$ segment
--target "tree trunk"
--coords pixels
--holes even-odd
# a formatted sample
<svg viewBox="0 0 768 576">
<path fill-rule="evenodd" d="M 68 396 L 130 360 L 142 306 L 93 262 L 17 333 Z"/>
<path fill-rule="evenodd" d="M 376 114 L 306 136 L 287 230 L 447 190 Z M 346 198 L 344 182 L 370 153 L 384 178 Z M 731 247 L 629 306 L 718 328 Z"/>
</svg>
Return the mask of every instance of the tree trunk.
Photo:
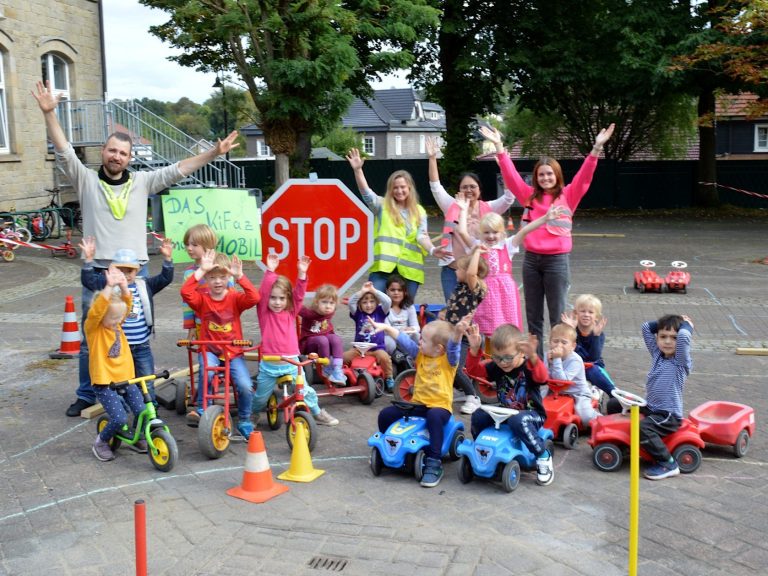
<svg viewBox="0 0 768 576">
<path fill-rule="evenodd" d="M 719 205 L 719 196 L 716 184 L 716 166 L 715 107 L 715 95 L 713 91 L 705 89 L 699 94 L 698 105 L 699 127 L 699 156 L 697 170 L 697 185 L 694 191 L 693 204 L 697 206 L 712 207 Z"/>
<path fill-rule="evenodd" d="M 290 176 L 296 178 L 307 178 L 310 170 L 311 142 L 311 133 L 303 130 L 297 133 L 296 146 L 294 151 L 290 158 Z"/>
<path fill-rule="evenodd" d="M 289 167 L 290 160 L 288 154 L 275 154 L 275 185 L 277 189 L 290 178 Z"/>
</svg>

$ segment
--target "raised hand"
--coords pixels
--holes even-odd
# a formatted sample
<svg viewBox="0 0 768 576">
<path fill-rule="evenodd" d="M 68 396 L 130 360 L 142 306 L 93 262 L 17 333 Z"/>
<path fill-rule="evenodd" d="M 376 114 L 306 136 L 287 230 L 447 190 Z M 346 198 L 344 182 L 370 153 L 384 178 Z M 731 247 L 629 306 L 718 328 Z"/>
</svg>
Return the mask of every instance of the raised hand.
<svg viewBox="0 0 768 576">
<path fill-rule="evenodd" d="M 305 255 L 299 257 L 297 265 L 298 269 L 299 275 L 306 275 L 308 269 L 311 263 L 311 258 Z"/>
<path fill-rule="evenodd" d="M 369 281 L 366 281 L 362 286 L 360 291 L 363 293 L 370 292 L 374 292 L 375 288 L 373 282 Z"/>
<path fill-rule="evenodd" d="M 608 321 L 607 317 L 603 316 L 595 322 L 593 329 L 593 334 L 598 337 L 603 331 Z"/>
<path fill-rule="evenodd" d="M 426 137 L 426 151 L 429 158 L 437 158 L 440 148 L 438 144 L 436 139 L 432 137 Z"/>
<path fill-rule="evenodd" d="M 453 333 L 455 341 L 460 341 L 463 335 L 468 334 L 469 327 L 470 328 L 473 315 L 473 312 L 464 316 L 454 327 Z"/>
<path fill-rule="evenodd" d="M 694 328 L 694 324 L 692 320 L 689 316 L 685 315 L 681 315 L 682 319 L 690 324 L 692 329 Z"/>
<path fill-rule="evenodd" d="M 571 309 L 571 311 L 562 313 L 560 318 L 561 322 L 575 328 L 577 327 L 577 319 L 575 311 Z"/>
<path fill-rule="evenodd" d="M 480 134 L 487 140 L 494 144 L 494 145 L 498 153 L 503 150 L 502 135 L 496 128 L 492 127 L 485 126 L 481 126 L 479 129 Z"/>
<path fill-rule="evenodd" d="M 364 158 L 360 154 L 359 149 L 355 148 L 351 148 L 346 156 L 346 158 L 353 170 L 362 169 L 364 162 Z"/>
<path fill-rule="evenodd" d="M 615 124 L 613 123 L 606 128 L 603 128 L 598 134 L 595 139 L 594 148 L 602 149 L 604 145 L 611 137 L 613 133 L 615 128 Z"/>
<path fill-rule="evenodd" d="M 81 251 L 85 261 L 92 261 L 95 256 L 96 247 L 95 238 L 92 236 L 83 237 L 78 246 Z"/>
<path fill-rule="evenodd" d="M 164 238 L 159 249 L 160 252 L 163 256 L 166 261 L 172 261 L 173 244 L 171 240 L 167 238 Z"/>
<path fill-rule="evenodd" d="M 37 81 L 36 85 L 37 91 L 30 92 L 37 101 L 42 112 L 45 113 L 55 110 L 58 105 L 63 93 L 55 94 L 51 88 L 50 80 L 47 80 L 44 85 L 42 81 Z"/>
<path fill-rule="evenodd" d="M 280 262 L 279 258 L 278 258 L 277 254 L 273 253 L 269 253 L 267 257 L 266 263 L 267 269 L 273 272 L 277 269 Z"/>
<path fill-rule="evenodd" d="M 234 278 L 235 280 L 239 280 L 243 274 L 243 267 L 242 262 L 237 255 L 233 255 L 231 260 L 230 267 L 230 273 Z"/>
<path fill-rule="evenodd" d="M 119 286 L 122 288 L 124 284 L 127 290 L 127 281 L 123 272 L 118 268 L 112 264 L 108 268 L 105 274 L 106 282 L 109 287 Z"/>
<path fill-rule="evenodd" d="M 538 358 L 537 354 L 538 342 L 538 337 L 534 334 L 529 334 L 526 341 L 525 339 L 520 340 L 517 344 L 518 351 L 523 353 L 526 357 L 534 363 Z"/>
<path fill-rule="evenodd" d="M 227 153 L 240 145 L 236 141 L 239 134 L 237 130 L 233 130 L 224 140 L 219 139 L 217 142 L 217 155 L 223 155 Z"/>
<path fill-rule="evenodd" d="M 200 269 L 205 273 L 206 273 L 214 268 L 214 264 L 216 253 L 216 251 L 212 249 L 207 249 L 201 258 L 200 263 Z"/>
<path fill-rule="evenodd" d="M 473 352 L 477 352 L 480 348 L 482 344 L 482 337 L 480 333 L 479 326 L 475 324 L 470 324 L 467 329 L 466 334 L 470 348 Z"/>
<path fill-rule="evenodd" d="M 455 201 L 461 210 L 469 210 L 470 201 L 463 192 L 458 192 L 455 196 Z"/>
</svg>

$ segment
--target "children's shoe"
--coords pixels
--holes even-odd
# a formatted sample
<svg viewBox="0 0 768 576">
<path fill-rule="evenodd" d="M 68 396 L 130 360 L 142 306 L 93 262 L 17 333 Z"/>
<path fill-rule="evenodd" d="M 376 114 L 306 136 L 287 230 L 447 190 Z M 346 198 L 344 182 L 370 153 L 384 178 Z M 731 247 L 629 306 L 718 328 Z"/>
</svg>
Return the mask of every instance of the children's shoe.
<svg viewBox="0 0 768 576">
<path fill-rule="evenodd" d="M 202 408 L 193 408 L 186 414 L 186 422 L 189 427 L 197 428 L 201 419 L 203 412 Z"/>
<path fill-rule="evenodd" d="M 385 392 L 388 394 L 393 394 L 393 391 L 395 386 L 395 382 L 393 378 L 389 377 L 385 379 Z"/>
<path fill-rule="evenodd" d="M 246 440 L 248 440 L 250 436 L 254 429 L 254 425 L 248 420 L 239 421 L 236 427 L 241 436 Z"/>
<path fill-rule="evenodd" d="M 144 454 L 148 452 L 148 445 L 146 440 L 142 439 L 133 444 L 126 444 L 127 448 L 138 453 Z"/>
<path fill-rule="evenodd" d="M 327 379 L 331 382 L 337 385 L 346 385 L 346 377 L 343 371 L 343 362 L 340 360 L 333 360 L 333 365 L 324 367 L 323 372 Z"/>
<path fill-rule="evenodd" d="M 98 460 L 105 462 L 113 460 L 115 456 L 109 445 L 109 443 L 102 440 L 98 434 L 92 448 L 93 453 Z"/>
<path fill-rule="evenodd" d="M 538 458 L 536 462 L 537 466 L 537 484 L 544 486 L 552 483 L 554 478 L 554 470 L 552 456 L 547 450 L 542 457 Z"/>
<path fill-rule="evenodd" d="M 675 461 L 659 462 L 646 468 L 644 472 L 644 477 L 650 480 L 659 480 L 678 475 L 680 474 L 680 469 Z"/>
<path fill-rule="evenodd" d="M 460 410 L 461 413 L 466 414 L 471 414 L 475 412 L 479 408 L 481 404 L 481 399 L 477 396 L 468 396 L 465 401 Z"/>
<path fill-rule="evenodd" d="M 426 457 L 425 461 L 422 478 L 419 484 L 423 487 L 433 487 L 438 485 L 443 475 L 443 469 L 441 461 L 438 459 Z"/>
<path fill-rule="evenodd" d="M 335 426 L 339 424 L 339 420 L 330 415 L 324 408 L 317 414 L 313 416 L 317 424 L 328 426 Z"/>
</svg>

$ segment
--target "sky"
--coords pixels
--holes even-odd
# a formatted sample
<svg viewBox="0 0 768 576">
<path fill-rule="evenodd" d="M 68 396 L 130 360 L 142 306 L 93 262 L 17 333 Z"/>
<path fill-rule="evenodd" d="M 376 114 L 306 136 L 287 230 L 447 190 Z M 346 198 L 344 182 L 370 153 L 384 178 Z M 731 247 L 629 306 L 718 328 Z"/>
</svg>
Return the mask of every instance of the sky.
<svg viewBox="0 0 768 576">
<path fill-rule="evenodd" d="M 167 56 L 179 53 L 149 33 L 148 27 L 168 21 L 165 12 L 140 5 L 137 0 L 104 0 L 105 45 L 107 69 L 108 99 L 149 98 L 162 101 L 176 102 L 184 96 L 200 104 L 208 99 L 217 89 L 212 88 L 216 77 L 215 73 L 203 73 L 190 68 L 184 68 L 174 62 L 167 60 Z M 388 77 L 384 83 L 374 85 L 374 88 L 406 87 L 407 83 L 401 77 Z"/>
</svg>

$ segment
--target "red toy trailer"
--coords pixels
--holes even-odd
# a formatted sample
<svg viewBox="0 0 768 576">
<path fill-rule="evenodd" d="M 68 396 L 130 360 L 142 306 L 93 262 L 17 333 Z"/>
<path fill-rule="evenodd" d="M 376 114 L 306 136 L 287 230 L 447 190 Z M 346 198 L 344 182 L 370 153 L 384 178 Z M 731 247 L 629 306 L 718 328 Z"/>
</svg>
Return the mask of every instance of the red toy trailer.
<svg viewBox="0 0 768 576">
<path fill-rule="evenodd" d="M 756 428 L 754 408 L 741 404 L 723 401 L 709 401 L 691 410 L 688 418 L 697 425 L 702 439 L 709 444 L 732 446 L 734 454 L 738 459 L 745 456 L 748 451 L 749 445 Z"/>
</svg>

